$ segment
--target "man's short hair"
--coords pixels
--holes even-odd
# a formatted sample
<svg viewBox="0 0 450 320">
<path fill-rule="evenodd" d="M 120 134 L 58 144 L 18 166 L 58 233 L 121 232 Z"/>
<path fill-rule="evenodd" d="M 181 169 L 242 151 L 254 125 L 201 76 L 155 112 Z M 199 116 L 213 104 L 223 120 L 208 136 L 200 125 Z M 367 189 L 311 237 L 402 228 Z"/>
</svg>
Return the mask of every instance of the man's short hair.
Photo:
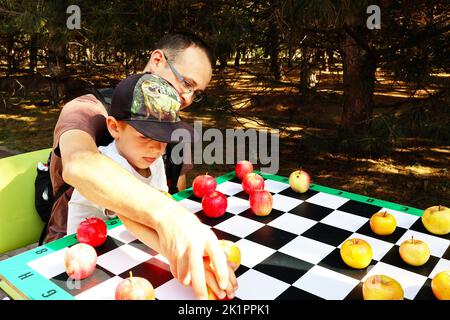
<svg viewBox="0 0 450 320">
<path fill-rule="evenodd" d="M 198 36 L 192 33 L 188 32 L 178 32 L 165 35 L 156 43 L 154 49 L 166 50 L 170 59 L 175 59 L 180 52 L 193 45 L 198 47 L 204 51 L 208 58 L 212 67 L 215 65 L 215 60 L 213 52 L 211 48 L 207 45 L 205 41 Z"/>
</svg>

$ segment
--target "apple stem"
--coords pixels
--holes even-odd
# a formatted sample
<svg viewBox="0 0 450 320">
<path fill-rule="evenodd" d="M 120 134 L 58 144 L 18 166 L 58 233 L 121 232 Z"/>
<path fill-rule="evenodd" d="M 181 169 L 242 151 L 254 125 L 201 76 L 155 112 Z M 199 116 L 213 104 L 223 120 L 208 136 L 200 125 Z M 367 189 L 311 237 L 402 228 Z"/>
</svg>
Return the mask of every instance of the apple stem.
<svg viewBox="0 0 450 320">
<path fill-rule="evenodd" d="M 387 211 L 385 211 L 383 215 L 383 217 L 386 217 L 387 215 Z"/>
<path fill-rule="evenodd" d="M 129 281 L 130 281 L 132 287 L 133 283 L 133 280 L 132 282 L 133 278 L 132 271 L 129 272 L 130 277 Z"/>
<path fill-rule="evenodd" d="M 441 211 L 441 205 L 438 206 L 438 211 Z"/>
<path fill-rule="evenodd" d="M 414 236 L 412 234 L 412 244 L 414 244 Z"/>
</svg>

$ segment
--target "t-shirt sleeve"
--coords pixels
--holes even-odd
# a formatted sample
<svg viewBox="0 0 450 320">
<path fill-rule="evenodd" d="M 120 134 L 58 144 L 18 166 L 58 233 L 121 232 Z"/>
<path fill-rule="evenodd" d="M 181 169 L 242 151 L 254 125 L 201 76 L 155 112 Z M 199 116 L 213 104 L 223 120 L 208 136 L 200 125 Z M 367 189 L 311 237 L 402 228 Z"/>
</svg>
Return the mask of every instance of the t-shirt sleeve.
<svg viewBox="0 0 450 320">
<path fill-rule="evenodd" d="M 77 98 L 67 103 L 63 108 L 58 119 L 54 132 L 53 148 L 56 155 L 60 158 L 59 142 L 61 135 L 66 132 L 72 130 L 80 130 L 89 134 L 95 141 L 97 145 L 104 139 L 105 133 L 107 133 L 106 122 L 107 113 L 103 105 L 93 95 L 89 94 Z"/>
</svg>

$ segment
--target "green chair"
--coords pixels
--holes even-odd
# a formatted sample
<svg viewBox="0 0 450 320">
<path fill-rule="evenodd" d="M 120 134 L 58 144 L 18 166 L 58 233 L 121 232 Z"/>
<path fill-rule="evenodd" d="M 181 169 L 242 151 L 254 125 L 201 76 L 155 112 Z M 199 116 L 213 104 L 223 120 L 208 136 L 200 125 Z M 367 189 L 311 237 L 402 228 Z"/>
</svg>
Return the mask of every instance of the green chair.
<svg viewBox="0 0 450 320">
<path fill-rule="evenodd" d="M 35 208 L 34 201 L 34 182 L 37 172 L 37 166 L 38 162 L 46 162 L 51 149 L 49 148 L 0 159 L 0 254 L 13 250 L 38 242 L 42 230 L 44 225 Z"/>
</svg>

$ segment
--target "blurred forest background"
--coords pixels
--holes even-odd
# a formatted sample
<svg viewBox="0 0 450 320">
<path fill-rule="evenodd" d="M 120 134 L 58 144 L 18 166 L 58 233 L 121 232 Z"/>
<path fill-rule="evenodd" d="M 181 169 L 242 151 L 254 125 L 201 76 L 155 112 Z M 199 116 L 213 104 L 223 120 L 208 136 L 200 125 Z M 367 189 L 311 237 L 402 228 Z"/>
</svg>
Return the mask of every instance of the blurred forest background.
<svg viewBox="0 0 450 320">
<path fill-rule="evenodd" d="M 92 88 L 112 87 L 127 75 L 140 71 L 144 68 L 154 43 L 164 34 L 173 31 L 190 31 L 202 36 L 214 50 L 217 58 L 213 79 L 207 90 L 207 98 L 187 109 L 184 115 L 186 120 L 202 120 L 204 128 L 256 128 L 261 130 L 280 129 L 280 175 L 287 175 L 301 166 L 309 173 L 315 183 L 423 209 L 436 204 L 450 205 L 450 148 L 449 59 L 450 13 L 448 1 L 381 0 L 377 1 L 298 0 L 250 1 L 244 0 L 192 1 L 159 0 L 122 1 L 0 0 L 0 148 L 22 153 L 51 146 L 53 129 L 60 111 L 66 102 Z M 188 176 L 188 184 L 196 175 L 207 171 L 216 176 L 234 169 L 231 165 L 197 165 Z M 71 13 L 65 12 L 72 3 L 81 9 L 81 29 L 69 30 L 65 24 Z M 371 16 L 366 7 L 376 4 L 381 10 L 381 29 L 368 29 L 366 22 Z"/>
</svg>

